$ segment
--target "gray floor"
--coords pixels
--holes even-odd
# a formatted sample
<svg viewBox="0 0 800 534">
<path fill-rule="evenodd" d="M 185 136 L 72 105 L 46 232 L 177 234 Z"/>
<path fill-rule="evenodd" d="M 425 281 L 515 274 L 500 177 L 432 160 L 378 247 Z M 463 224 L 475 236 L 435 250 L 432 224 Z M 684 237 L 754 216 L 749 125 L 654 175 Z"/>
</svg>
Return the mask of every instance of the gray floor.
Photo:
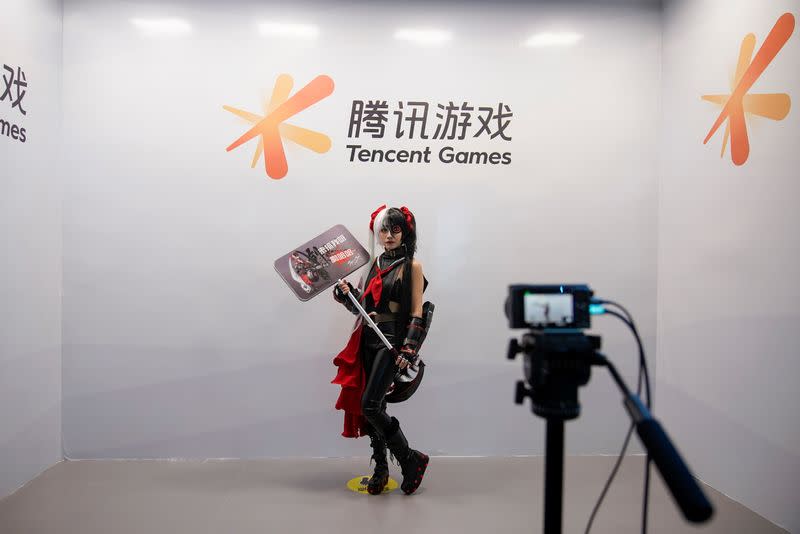
<svg viewBox="0 0 800 534">
<path fill-rule="evenodd" d="M 353 493 L 344 486 L 347 480 L 368 472 L 367 459 L 293 459 L 202 461 L 71 461 L 59 463 L 0 502 L 0 532 L 4 534 L 101 534 L 305 533 L 372 532 L 371 525 L 377 525 L 376 532 L 439 533 L 534 533 L 542 531 L 543 458 L 469 458 L 433 457 L 422 488 L 410 498 L 397 491 L 377 497 Z M 781 533 L 785 531 L 710 488 L 706 489 L 717 510 L 713 521 L 700 528 L 684 522 L 666 492 L 658 474 L 653 477 L 649 533 Z M 590 512 L 613 463 L 613 457 L 569 457 L 566 462 L 564 533 L 582 533 Z M 594 524 L 593 534 L 640 532 L 642 457 L 627 458 Z"/>
</svg>

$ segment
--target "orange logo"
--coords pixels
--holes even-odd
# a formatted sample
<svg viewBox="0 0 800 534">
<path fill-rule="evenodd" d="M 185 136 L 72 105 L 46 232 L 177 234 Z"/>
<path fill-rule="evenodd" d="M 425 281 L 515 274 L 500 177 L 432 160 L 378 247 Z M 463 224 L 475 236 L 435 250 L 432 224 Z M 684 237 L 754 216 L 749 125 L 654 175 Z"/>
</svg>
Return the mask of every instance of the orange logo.
<svg viewBox="0 0 800 534">
<path fill-rule="evenodd" d="M 269 102 L 264 102 L 264 116 L 227 106 L 222 108 L 254 124 L 255 125 L 225 149 L 230 151 L 257 136 L 261 136 L 250 167 L 254 168 L 263 151 L 266 174 L 273 179 L 281 179 L 288 173 L 288 167 L 282 141 L 285 138 L 318 153 L 325 153 L 331 148 L 331 141 L 329 137 L 318 132 L 289 124 L 284 121 L 332 94 L 334 86 L 333 80 L 329 76 L 319 75 L 289 98 L 293 85 L 293 80 L 290 75 L 282 74 L 277 79 Z"/>
<path fill-rule="evenodd" d="M 735 76 L 732 82 L 730 94 L 716 95 L 703 95 L 702 99 L 724 107 L 704 140 L 705 145 L 727 118 L 727 123 L 724 131 L 721 157 L 723 157 L 729 137 L 731 144 L 731 159 L 735 165 L 742 165 L 747 161 L 750 147 L 745 119 L 745 112 L 775 120 L 781 120 L 788 115 L 791 105 L 790 95 L 784 93 L 762 94 L 748 94 L 749 90 L 789 39 L 794 30 L 795 20 L 791 13 L 785 13 L 779 18 L 754 57 L 752 56 L 755 45 L 755 35 L 751 33 L 745 36 L 741 45 Z"/>
</svg>

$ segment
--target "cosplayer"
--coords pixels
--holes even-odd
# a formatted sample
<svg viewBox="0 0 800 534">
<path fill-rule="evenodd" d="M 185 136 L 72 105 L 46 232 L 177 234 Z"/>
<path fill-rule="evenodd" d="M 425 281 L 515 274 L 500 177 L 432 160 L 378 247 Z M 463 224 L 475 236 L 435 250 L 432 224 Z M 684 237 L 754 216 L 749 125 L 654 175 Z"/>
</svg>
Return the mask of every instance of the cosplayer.
<svg viewBox="0 0 800 534">
<path fill-rule="evenodd" d="M 386 395 L 398 372 L 418 363 L 418 351 L 429 323 L 423 319 L 423 292 L 427 284 L 420 263 L 415 258 L 417 229 L 414 216 L 406 207 L 388 208 L 382 206 L 372 214 L 370 224 L 370 251 L 373 256 L 366 279 L 359 291 L 343 281 L 334 288 L 334 298 L 354 314 L 359 313 L 346 293 L 352 292 L 399 355 L 395 357 L 372 329 L 359 320 L 347 346 L 334 360 L 339 372 L 333 382 L 343 387 L 335 408 L 345 410 L 344 437 L 369 436 L 376 466 L 367 488 L 371 495 L 381 494 L 389 479 L 387 448 L 399 463 L 403 474 L 401 488 L 408 496 L 420 486 L 429 461 L 428 456 L 411 448 L 396 419 L 386 413 Z M 384 251 L 375 259 L 375 234 Z"/>
</svg>

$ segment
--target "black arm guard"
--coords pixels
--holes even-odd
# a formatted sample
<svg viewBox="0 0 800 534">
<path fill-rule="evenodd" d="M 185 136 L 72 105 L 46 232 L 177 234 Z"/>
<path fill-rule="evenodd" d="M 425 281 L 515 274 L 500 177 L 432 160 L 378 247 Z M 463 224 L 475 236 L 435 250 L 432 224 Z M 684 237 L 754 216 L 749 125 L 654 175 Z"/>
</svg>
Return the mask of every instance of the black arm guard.
<svg viewBox="0 0 800 534">
<path fill-rule="evenodd" d="M 418 351 L 426 332 L 426 321 L 422 318 L 412 316 L 409 323 L 406 337 L 403 343 L 403 347 L 412 350 L 415 355 L 419 352 Z"/>
<path fill-rule="evenodd" d="M 355 307 L 349 297 L 343 293 L 337 285 L 335 285 L 333 293 L 334 299 L 338 302 L 342 304 L 354 315 L 358 315 L 359 313 L 358 309 Z M 360 292 L 356 289 L 348 282 L 347 284 L 351 293 L 354 295 L 356 299 L 360 299 Z"/>
</svg>

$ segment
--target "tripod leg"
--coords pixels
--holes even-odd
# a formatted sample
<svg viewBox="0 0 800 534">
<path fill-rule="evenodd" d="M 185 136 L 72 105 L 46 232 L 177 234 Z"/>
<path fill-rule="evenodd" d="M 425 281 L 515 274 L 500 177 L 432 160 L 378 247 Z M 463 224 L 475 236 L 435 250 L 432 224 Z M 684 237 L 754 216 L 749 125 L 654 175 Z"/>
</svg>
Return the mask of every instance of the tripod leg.
<svg viewBox="0 0 800 534">
<path fill-rule="evenodd" d="M 546 429 L 545 483 L 544 534 L 561 534 L 562 530 L 563 469 L 564 445 L 564 419 L 547 418 Z"/>
</svg>

